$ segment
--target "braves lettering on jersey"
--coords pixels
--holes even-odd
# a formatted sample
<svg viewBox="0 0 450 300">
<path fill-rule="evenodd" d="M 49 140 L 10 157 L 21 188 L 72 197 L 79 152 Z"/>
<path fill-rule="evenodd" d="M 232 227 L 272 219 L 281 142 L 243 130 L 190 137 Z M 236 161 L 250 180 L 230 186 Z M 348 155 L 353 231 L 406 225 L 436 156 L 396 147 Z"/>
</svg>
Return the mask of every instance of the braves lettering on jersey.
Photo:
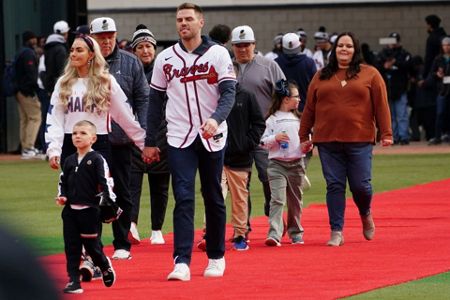
<svg viewBox="0 0 450 300">
<path fill-rule="evenodd" d="M 177 44 L 163 51 L 156 59 L 151 83 L 151 87 L 157 90 L 166 92 L 168 99 L 166 110 L 166 118 L 168 122 L 168 144 L 174 147 L 181 148 L 189 146 L 200 133 L 200 127 L 216 110 L 220 96 L 219 84 L 223 81 L 236 79 L 231 59 L 226 49 L 222 46 L 214 44 L 205 47 L 204 51 L 190 53 Z M 227 125 L 224 120 L 219 126 L 215 136 L 207 140 L 202 138 L 203 144 L 208 151 L 218 151 L 224 148 L 227 136 Z"/>
</svg>

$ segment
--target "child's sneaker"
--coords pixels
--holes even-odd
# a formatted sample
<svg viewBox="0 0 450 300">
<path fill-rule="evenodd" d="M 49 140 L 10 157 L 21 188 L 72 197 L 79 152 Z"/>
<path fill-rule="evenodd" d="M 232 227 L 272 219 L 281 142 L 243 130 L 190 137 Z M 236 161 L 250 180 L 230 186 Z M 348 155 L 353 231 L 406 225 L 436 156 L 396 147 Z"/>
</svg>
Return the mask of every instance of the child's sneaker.
<svg viewBox="0 0 450 300">
<path fill-rule="evenodd" d="M 107 258 L 109 265 L 107 269 L 102 271 L 102 274 L 103 282 L 106 287 L 110 287 L 114 284 L 115 280 L 115 272 L 112 266 L 111 260 L 108 258 Z"/>
<path fill-rule="evenodd" d="M 64 293 L 73 294 L 79 294 L 83 293 L 83 288 L 82 290 L 80 282 L 74 281 L 70 281 L 63 290 Z"/>
<path fill-rule="evenodd" d="M 245 251 L 249 249 L 249 247 L 245 238 L 241 236 L 238 236 L 238 237 L 234 239 L 233 244 L 233 248 L 238 251 Z"/>
<path fill-rule="evenodd" d="M 302 237 L 300 236 L 294 236 L 293 238 L 292 236 L 291 242 L 292 240 L 292 244 L 304 244 L 304 241 Z"/>
<path fill-rule="evenodd" d="M 272 237 L 268 237 L 265 241 L 265 245 L 272 247 L 275 246 L 279 247 L 281 246 L 280 242 L 276 239 Z"/>
</svg>

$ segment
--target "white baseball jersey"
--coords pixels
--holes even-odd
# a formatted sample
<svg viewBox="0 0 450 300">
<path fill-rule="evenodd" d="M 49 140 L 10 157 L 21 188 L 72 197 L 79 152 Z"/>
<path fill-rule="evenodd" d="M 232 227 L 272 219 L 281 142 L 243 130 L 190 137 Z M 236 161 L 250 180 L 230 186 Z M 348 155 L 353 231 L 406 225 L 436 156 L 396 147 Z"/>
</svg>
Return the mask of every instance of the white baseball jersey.
<svg viewBox="0 0 450 300">
<path fill-rule="evenodd" d="M 205 46 L 204 51 L 189 53 L 177 43 L 159 54 L 156 59 L 151 82 L 151 87 L 157 90 L 166 92 L 168 99 L 166 110 L 166 119 L 168 123 L 168 132 L 167 136 L 169 145 L 179 148 L 188 147 L 196 138 L 199 133 L 201 137 L 200 127 L 213 113 L 217 108 L 220 95 L 218 85 L 223 81 L 236 79 L 231 59 L 225 47 L 218 45 L 207 45 L 203 43 L 201 47 Z M 209 152 L 222 150 L 226 144 L 227 132 L 227 125 L 224 120 L 219 126 L 215 136 L 207 140 L 201 138 L 204 146 Z"/>
<path fill-rule="evenodd" d="M 60 80 L 56 83 L 54 91 L 51 98 L 49 110 L 47 116 L 45 138 L 48 145 L 47 153 L 49 157 L 57 156 L 61 156 L 62 147 L 65 134 L 71 134 L 75 123 L 82 120 L 87 120 L 96 125 L 98 135 L 104 135 L 110 133 L 110 116 L 123 128 L 126 133 L 136 144 L 142 150 L 144 146 L 145 132 L 135 119 L 130 105 L 126 102 L 127 98 L 114 77 L 110 75 L 111 84 L 110 107 L 108 112 L 104 112 L 98 111 L 94 106 L 91 110 L 87 110 L 83 105 L 82 97 L 86 94 L 88 78 L 78 78 L 72 87 L 72 92 L 69 97 L 69 101 L 67 109 L 62 103 L 59 98 L 60 84 Z"/>
</svg>

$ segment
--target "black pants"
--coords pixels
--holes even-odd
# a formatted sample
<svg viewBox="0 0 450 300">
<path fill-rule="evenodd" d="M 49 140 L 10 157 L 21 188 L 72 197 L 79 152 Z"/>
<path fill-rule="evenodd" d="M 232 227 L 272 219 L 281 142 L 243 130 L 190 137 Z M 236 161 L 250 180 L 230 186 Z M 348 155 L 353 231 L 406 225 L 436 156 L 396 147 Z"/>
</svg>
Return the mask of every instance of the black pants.
<svg viewBox="0 0 450 300">
<path fill-rule="evenodd" d="M 118 205 L 122 208 L 123 211 L 120 217 L 117 221 L 112 222 L 112 226 L 114 238 L 113 243 L 115 250 L 122 249 L 129 251 L 131 248 L 131 244 L 128 240 L 128 234 L 131 223 L 130 214 L 133 206 L 130 197 L 130 188 L 129 190 L 130 183 L 131 161 L 131 150 L 132 144 L 126 144 L 124 145 L 111 145 L 111 172 L 114 179 L 114 190 L 117 196 L 116 200 Z"/>
<path fill-rule="evenodd" d="M 164 222 L 168 200 L 168 192 L 170 177 L 170 173 L 166 173 L 156 174 L 148 173 L 148 182 L 150 189 L 151 220 L 151 230 L 161 230 Z M 137 224 L 138 222 L 142 184 L 144 173 L 134 170 L 131 173 L 130 191 L 133 204 L 131 212 L 131 221 Z"/>
<path fill-rule="evenodd" d="M 80 210 L 71 209 L 70 205 L 66 205 L 62 211 L 63 229 L 63 233 L 68 276 L 72 280 L 79 281 L 80 274 L 79 269 L 82 245 L 93 261 L 96 266 L 99 266 L 102 271 L 107 269 L 109 267 L 109 263 L 103 251 L 101 242 L 100 241 L 99 230 L 101 222 L 98 208 L 92 207 Z"/>
</svg>

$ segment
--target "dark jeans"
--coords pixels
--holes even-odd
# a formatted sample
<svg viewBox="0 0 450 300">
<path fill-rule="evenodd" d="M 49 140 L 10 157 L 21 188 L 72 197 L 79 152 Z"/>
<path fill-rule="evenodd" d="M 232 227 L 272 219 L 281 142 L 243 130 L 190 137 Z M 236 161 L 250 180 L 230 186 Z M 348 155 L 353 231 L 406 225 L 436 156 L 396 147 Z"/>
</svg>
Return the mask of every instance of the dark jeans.
<svg viewBox="0 0 450 300">
<path fill-rule="evenodd" d="M 444 130 L 449 128 L 450 123 L 450 119 L 447 112 L 450 104 L 450 94 L 447 96 L 440 96 L 442 95 L 437 96 L 436 101 L 436 107 L 435 136 L 437 139 L 441 139 L 441 135 L 443 134 Z"/>
<path fill-rule="evenodd" d="M 156 174 L 148 173 L 148 182 L 150 190 L 151 220 L 151 230 L 161 230 L 164 222 L 168 200 L 168 192 L 170 177 L 170 173 L 160 173 Z M 132 168 L 130 184 L 130 193 L 133 204 L 131 212 L 131 221 L 137 224 L 138 220 L 140 205 L 140 201 L 142 189 L 142 184 L 144 175 L 144 171 Z M 138 158 L 133 157 L 133 160 Z"/>
<path fill-rule="evenodd" d="M 114 180 L 114 190 L 117 196 L 116 200 L 118 205 L 122 208 L 123 212 L 118 220 L 112 222 L 112 226 L 114 238 L 113 243 L 115 250 L 122 249 L 130 251 L 131 247 L 131 244 L 128 239 L 128 234 L 131 223 L 130 215 L 132 208 L 132 203 L 130 197 L 130 192 L 129 188 L 130 184 L 131 162 L 131 151 L 132 144 L 126 144 L 124 145 L 111 145 L 111 173 Z"/>
<path fill-rule="evenodd" d="M 208 258 L 213 259 L 218 259 L 224 257 L 225 247 L 225 234 L 226 212 L 225 204 L 221 190 L 221 178 L 223 166 L 224 154 L 224 150 L 213 152 L 208 152 L 203 146 L 199 137 L 189 146 L 185 148 L 177 148 L 169 146 L 168 153 L 168 160 L 172 178 L 172 182 L 175 201 L 175 206 L 173 214 L 174 230 L 174 251 L 173 256 L 176 263 L 183 263 L 190 264 L 194 237 L 195 184 L 196 173 L 198 168 L 200 177 L 202 195 L 205 207 L 206 227 L 206 250 Z"/>
<path fill-rule="evenodd" d="M 45 152 L 46 154 L 47 146 L 45 140 L 46 121 L 47 113 L 49 107 L 50 101 L 50 96 L 49 96 L 47 91 L 42 89 L 38 89 L 37 95 L 41 104 L 41 123 L 36 142 L 36 148 L 42 150 L 44 154 Z"/>
<path fill-rule="evenodd" d="M 329 143 L 317 143 L 323 174 L 327 184 L 327 190 L 326 199 L 331 230 L 336 231 L 342 231 L 344 226 L 344 219 L 346 203 L 346 197 L 345 193 L 347 180 L 360 215 L 366 215 L 370 212 L 372 196 L 371 174 L 372 164 L 372 151 L 373 145 L 369 143 L 353 143 L 331 142 Z"/>
<path fill-rule="evenodd" d="M 79 272 L 80 259 L 83 245 L 86 251 L 92 259 L 95 265 L 100 267 L 102 271 L 109 267 L 109 263 L 103 251 L 101 241 L 100 243 L 99 229 L 101 223 L 99 209 L 95 207 L 92 207 L 80 210 L 75 210 L 70 207 L 70 205 L 66 205 L 62 210 L 63 232 L 67 268 L 68 276 L 73 280 L 79 280 L 80 273 Z"/>
</svg>

